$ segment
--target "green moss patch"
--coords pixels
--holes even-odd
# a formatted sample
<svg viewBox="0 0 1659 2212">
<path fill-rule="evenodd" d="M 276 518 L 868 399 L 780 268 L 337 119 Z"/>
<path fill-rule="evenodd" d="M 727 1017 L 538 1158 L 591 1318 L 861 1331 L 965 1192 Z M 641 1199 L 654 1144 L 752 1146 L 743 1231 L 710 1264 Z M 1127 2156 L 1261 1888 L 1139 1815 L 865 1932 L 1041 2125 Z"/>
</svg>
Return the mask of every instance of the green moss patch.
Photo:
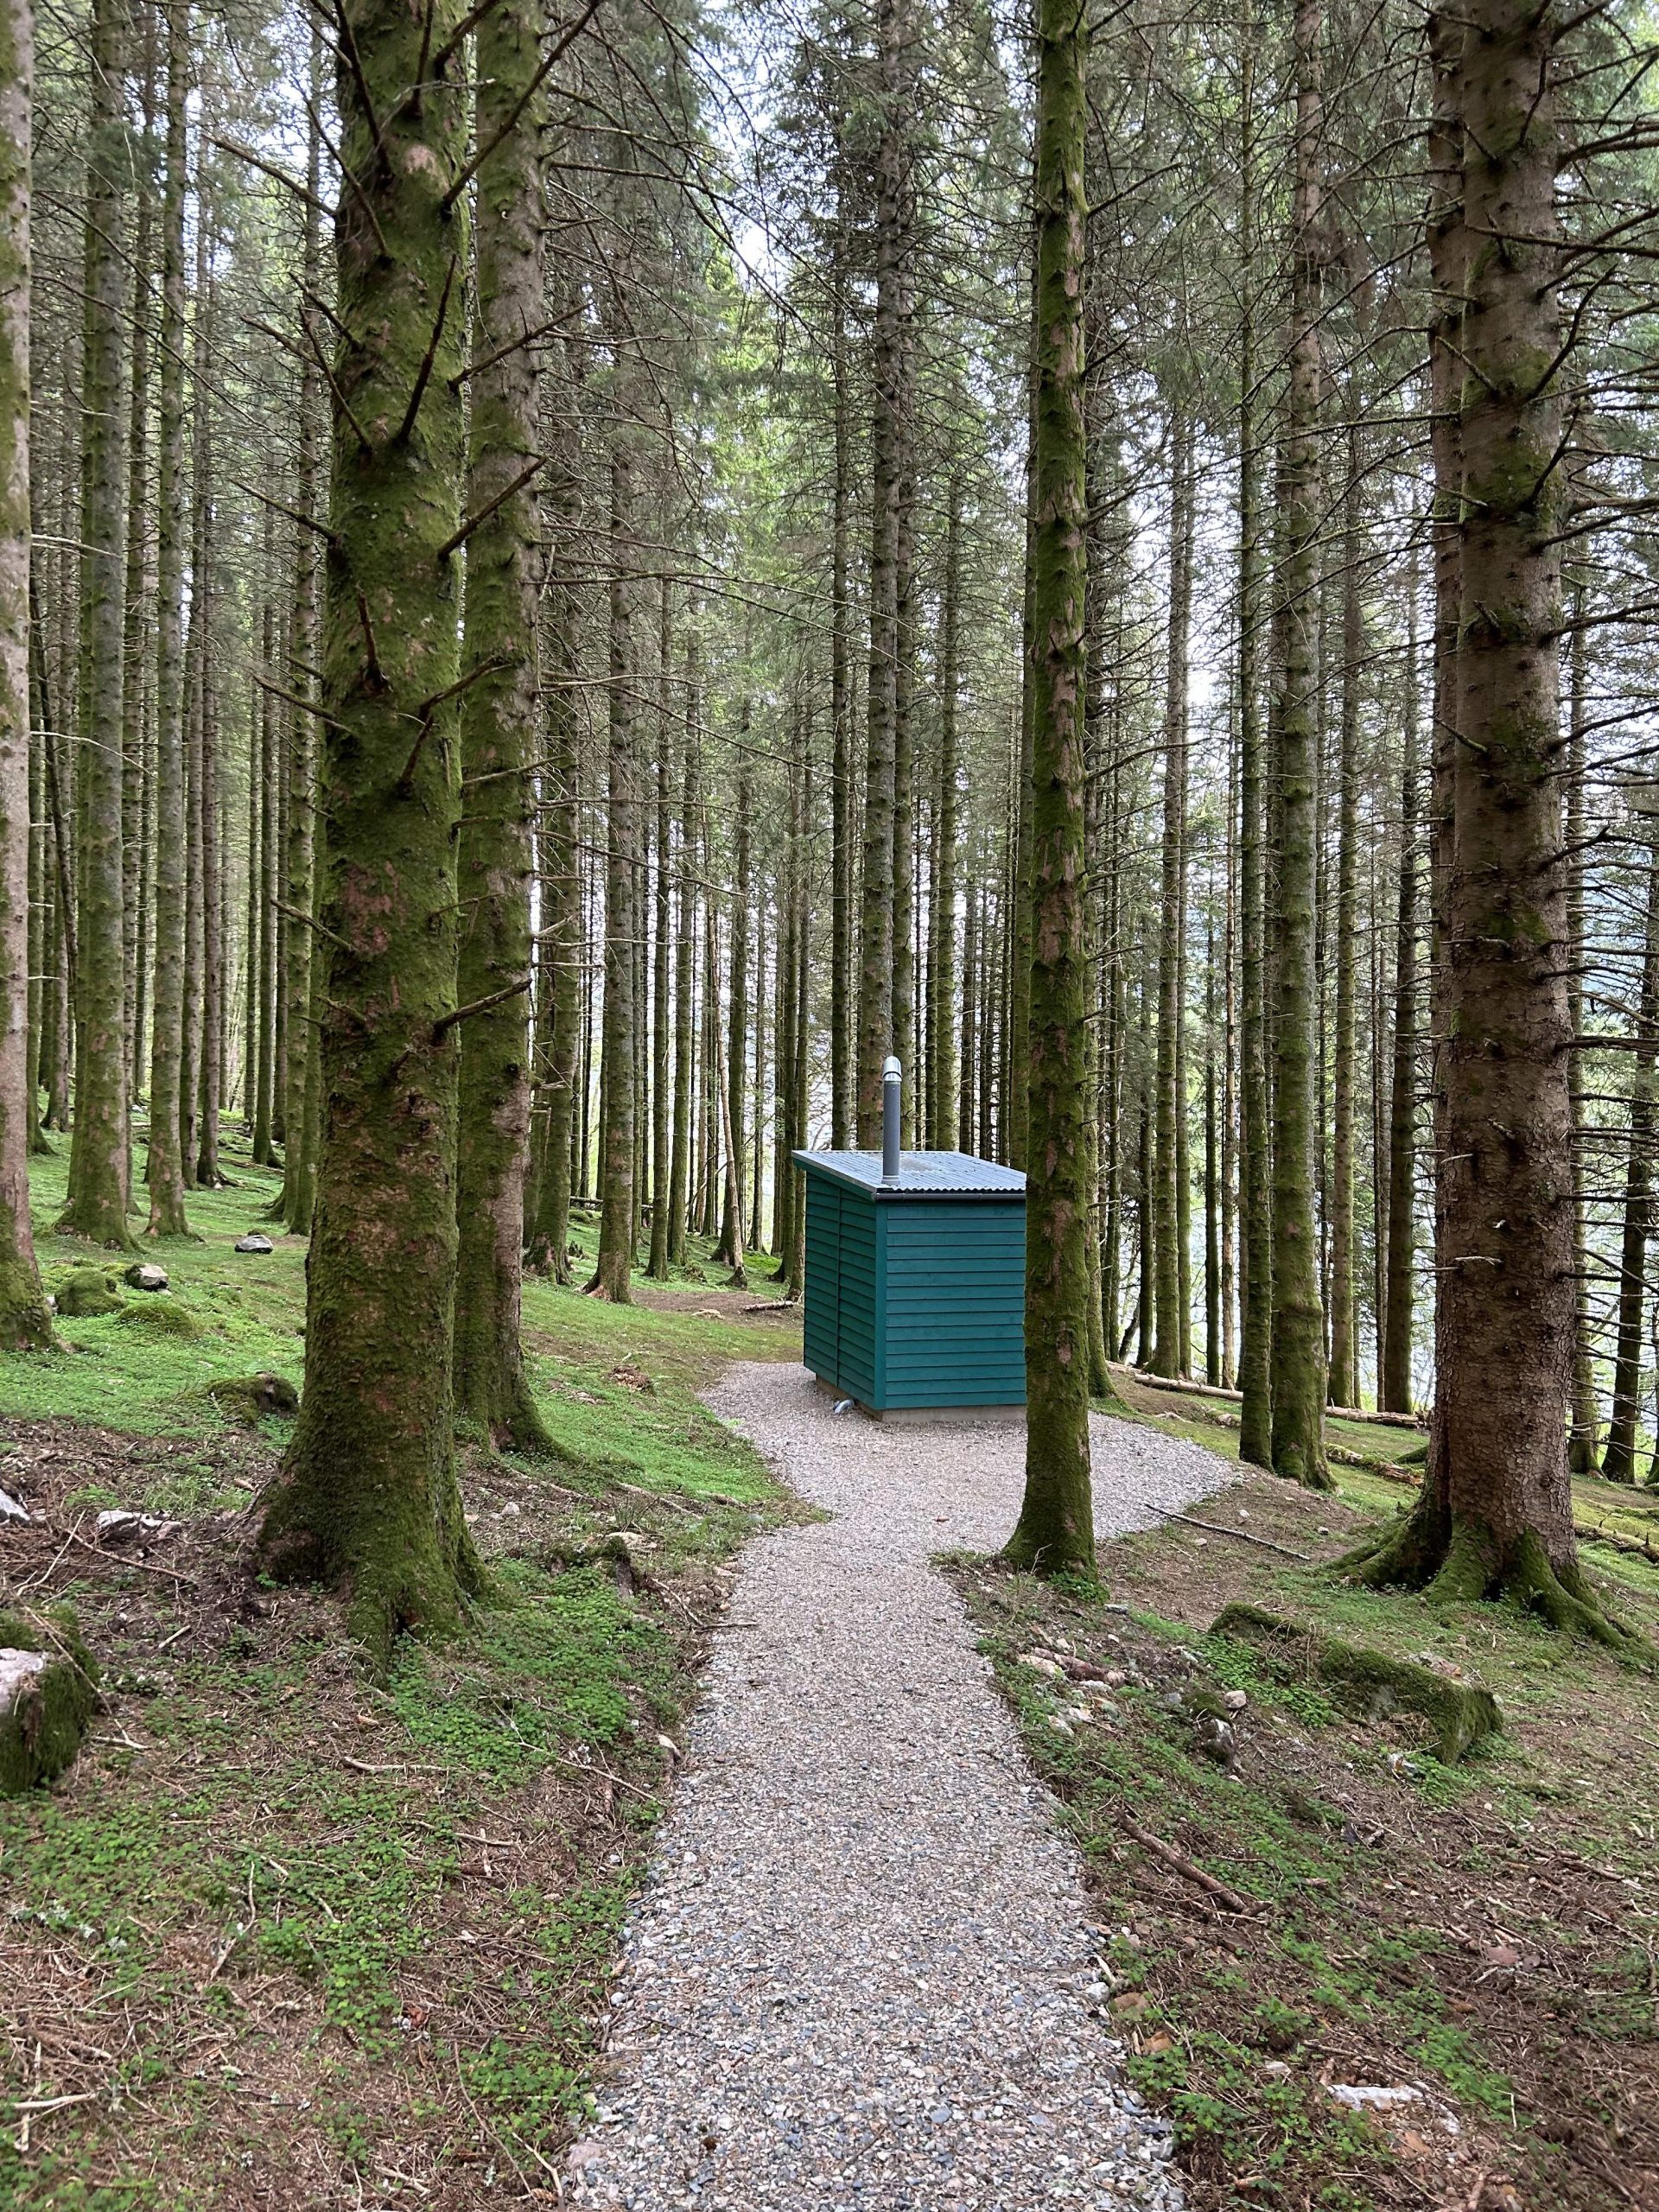
<svg viewBox="0 0 1659 2212">
<path fill-rule="evenodd" d="M 145 1303 L 126 1306 L 117 1316 L 117 1325 L 158 1338 L 169 1338 L 195 1342 L 206 1335 L 206 1325 L 200 1315 L 163 1294 L 148 1299 Z"/>
<path fill-rule="evenodd" d="M 60 1281 L 54 1293 L 58 1314 L 66 1319 L 84 1319 L 118 1313 L 124 1303 L 119 1274 L 99 1268 L 78 1266 Z"/>
</svg>

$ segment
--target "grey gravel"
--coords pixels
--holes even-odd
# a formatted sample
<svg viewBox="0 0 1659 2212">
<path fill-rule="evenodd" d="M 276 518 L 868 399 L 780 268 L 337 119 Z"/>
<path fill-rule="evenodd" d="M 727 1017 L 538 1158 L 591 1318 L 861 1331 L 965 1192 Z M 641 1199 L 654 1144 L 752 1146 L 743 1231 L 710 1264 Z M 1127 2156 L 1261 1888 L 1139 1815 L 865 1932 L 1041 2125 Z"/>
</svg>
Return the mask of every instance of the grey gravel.
<svg viewBox="0 0 1659 2212">
<path fill-rule="evenodd" d="M 908 1427 L 841 1414 L 801 1367 L 739 1366 L 710 1400 L 829 1520 L 762 1536 L 748 1548 L 687 1747 L 687 1767 L 626 1936 L 595 2121 L 569 2158 L 575 2202 L 651 2212 L 1027 2212 L 1054 2206 L 1179 2211 L 1168 2133 L 1122 2081 L 1097 1959 L 1105 1939 L 955 1594 L 929 1563 L 941 1548 L 996 1548 L 1014 1525 L 1023 1478 L 1023 1428 L 1003 1420 Z M 1120 1535 L 1222 1487 L 1228 1469 L 1200 1447 L 1099 1416 L 1092 1421 L 1097 1530 Z"/>
</svg>

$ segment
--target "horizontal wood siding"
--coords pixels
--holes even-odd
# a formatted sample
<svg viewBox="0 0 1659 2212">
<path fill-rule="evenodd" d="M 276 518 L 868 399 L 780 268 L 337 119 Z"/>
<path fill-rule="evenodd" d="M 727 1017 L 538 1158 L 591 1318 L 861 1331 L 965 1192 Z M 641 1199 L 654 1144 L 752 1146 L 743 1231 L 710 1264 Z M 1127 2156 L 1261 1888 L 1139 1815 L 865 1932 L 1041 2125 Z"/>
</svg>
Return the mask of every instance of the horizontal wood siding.
<svg viewBox="0 0 1659 2212">
<path fill-rule="evenodd" d="M 1024 1205 L 978 1201 L 960 1205 L 940 1202 L 887 1207 L 885 1405 L 891 1408 L 1021 1403 L 1026 1396 L 1023 1338 L 1025 1233 Z"/>
<path fill-rule="evenodd" d="M 839 1274 L 839 1384 L 864 1405 L 879 1408 L 881 1289 L 879 1269 L 877 1208 L 853 1191 L 841 1192 L 841 1261 Z"/>
<path fill-rule="evenodd" d="M 838 1322 L 841 1256 L 841 1196 L 838 1188 L 826 1179 L 809 1173 L 804 1179 L 806 1196 L 806 1252 L 803 1320 L 804 1362 L 810 1370 L 832 1384 L 839 1381 L 839 1342 Z"/>
</svg>

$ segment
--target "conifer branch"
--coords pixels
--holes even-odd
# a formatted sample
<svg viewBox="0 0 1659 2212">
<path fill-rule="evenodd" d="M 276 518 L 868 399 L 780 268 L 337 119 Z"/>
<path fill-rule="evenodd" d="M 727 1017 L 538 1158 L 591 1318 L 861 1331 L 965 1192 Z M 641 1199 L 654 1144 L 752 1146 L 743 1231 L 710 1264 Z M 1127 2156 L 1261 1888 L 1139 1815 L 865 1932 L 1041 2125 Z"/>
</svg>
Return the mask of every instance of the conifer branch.
<svg viewBox="0 0 1659 2212">
<path fill-rule="evenodd" d="M 527 484 L 546 464 L 547 455 L 537 457 L 483 507 L 465 521 L 454 535 L 440 548 L 435 558 L 441 565 L 463 545 L 470 536 L 501 506 Z"/>
<path fill-rule="evenodd" d="M 448 1030 L 462 1021 L 529 991 L 532 979 L 529 973 L 513 982 L 469 1004 L 441 1015 L 433 1026 L 432 1042 L 439 1043 Z"/>
<path fill-rule="evenodd" d="M 439 206 L 446 211 L 454 206 L 480 168 L 513 131 L 529 103 L 541 88 L 564 53 L 586 28 L 602 4 L 602 0 L 590 0 L 580 16 L 557 41 L 543 60 L 520 97 L 493 137 L 474 154 L 449 187 Z"/>
<path fill-rule="evenodd" d="M 233 487 L 302 526 L 311 530 L 336 551 L 340 550 L 340 542 L 336 533 L 327 524 L 237 479 L 231 479 Z"/>
<path fill-rule="evenodd" d="M 453 283 L 458 265 L 457 258 L 452 256 L 446 276 L 431 337 L 416 376 L 404 416 L 393 441 L 394 444 L 404 444 L 411 435 L 427 386 L 445 326 Z"/>
</svg>

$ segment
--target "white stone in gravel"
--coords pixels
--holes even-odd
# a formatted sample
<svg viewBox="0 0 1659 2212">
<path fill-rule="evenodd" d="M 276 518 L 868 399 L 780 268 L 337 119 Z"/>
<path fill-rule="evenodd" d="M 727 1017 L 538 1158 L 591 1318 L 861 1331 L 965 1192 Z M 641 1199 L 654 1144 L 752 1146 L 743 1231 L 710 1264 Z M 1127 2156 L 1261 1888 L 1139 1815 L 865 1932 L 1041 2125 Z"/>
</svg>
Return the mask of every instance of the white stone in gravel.
<svg viewBox="0 0 1659 2212">
<path fill-rule="evenodd" d="M 762 1536 L 748 1548 L 686 1749 L 686 1767 L 625 1942 L 599 2121 L 582 2145 L 574 2202 L 646 2212 L 1030 2212 L 1057 2206 L 1079 2212 L 1179 2212 L 1167 2125 L 1147 2114 L 1121 2075 L 1122 2050 L 1100 2018 L 1099 1943 L 1077 1863 L 1030 1771 L 960 1603 L 930 1561 L 943 1548 L 997 1549 L 1014 1525 L 1023 1482 L 1023 1429 L 1003 1420 L 915 1427 L 841 1415 L 801 1367 L 740 1366 L 709 1400 L 828 1520 Z M 1097 1531 L 1105 1538 L 1142 1526 L 1224 1485 L 1229 1470 L 1201 1448 L 1124 1421 L 1092 1421 Z"/>
</svg>

